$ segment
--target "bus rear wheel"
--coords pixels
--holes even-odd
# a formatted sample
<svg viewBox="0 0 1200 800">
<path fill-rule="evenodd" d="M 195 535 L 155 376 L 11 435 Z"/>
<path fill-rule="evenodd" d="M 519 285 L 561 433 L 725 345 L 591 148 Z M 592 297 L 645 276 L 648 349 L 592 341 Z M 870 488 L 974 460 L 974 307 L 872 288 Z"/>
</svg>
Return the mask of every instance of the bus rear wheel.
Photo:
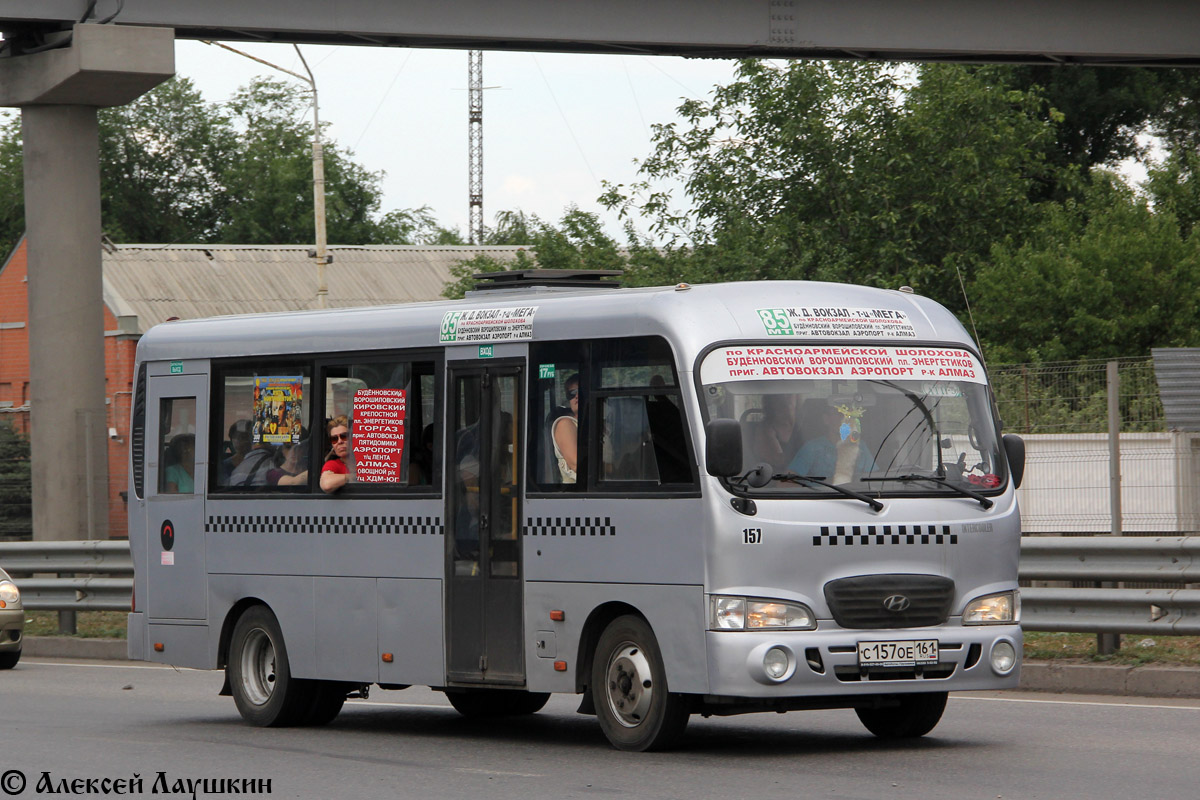
<svg viewBox="0 0 1200 800">
<path fill-rule="evenodd" d="M 689 719 L 688 697 L 669 693 L 664 664 L 654 635 L 648 623 L 640 617 L 630 615 L 618 618 L 609 624 L 599 639 L 592 664 L 591 685 L 596 713 L 603 732 L 613 746 L 620 750 L 640 751 L 668 749 L 682 734 Z"/>
<path fill-rule="evenodd" d="M 856 710 L 859 719 L 870 732 L 880 738 L 889 739 L 918 738 L 928 733 L 938 724 L 944 711 L 948 696 L 945 692 L 896 695 L 891 697 L 897 704 L 881 708 L 861 708 Z"/>
<path fill-rule="evenodd" d="M 477 718 L 524 715 L 536 713 L 544 707 L 549 698 L 549 694 L 524 691 L 480 688 L 476 689 L 452 690 L 446 692 L 447 698 L 456 711 L 466 717 Z"/>
<path fill-rule="evenodd" d="M 314 703 L 313 688 L 308 682 L 292 678 L 284 639 L 276 617 L 267 607 L 259 605 L 247 609 L 239 619 L 233 631 L 227 668 L 229 683 L 238 711 L 247 722 L 260 727 L 275 727 L 302 724 Z"/>
</svg>

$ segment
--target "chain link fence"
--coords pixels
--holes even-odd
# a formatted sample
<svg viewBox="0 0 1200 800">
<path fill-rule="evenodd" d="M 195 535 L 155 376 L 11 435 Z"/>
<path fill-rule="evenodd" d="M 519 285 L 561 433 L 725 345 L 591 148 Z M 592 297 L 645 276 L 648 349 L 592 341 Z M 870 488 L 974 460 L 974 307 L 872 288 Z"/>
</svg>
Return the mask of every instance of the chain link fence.
<svg viewBox="0 0 1200 800">
<path fill-rule="evenodd" d="M 1107 360 L 1084 360 L 1072 362 L 995 366 L 990 371 L 1005 432 L 1021 433 L 1027 444 L 1027 470 L 1020 496 L 1023 530 L 1027 533 L 1093 534 L 1114 531 L 1111 497 L 1113 482 L 1108 410 Z M 1152 358 L 1118 359 L 1120 530 L 1129 535 L 1193 532 L 1200 528 L 1197 483 L 1200 472 L 1200 434 L 1168 429 Z"/>
</svg>

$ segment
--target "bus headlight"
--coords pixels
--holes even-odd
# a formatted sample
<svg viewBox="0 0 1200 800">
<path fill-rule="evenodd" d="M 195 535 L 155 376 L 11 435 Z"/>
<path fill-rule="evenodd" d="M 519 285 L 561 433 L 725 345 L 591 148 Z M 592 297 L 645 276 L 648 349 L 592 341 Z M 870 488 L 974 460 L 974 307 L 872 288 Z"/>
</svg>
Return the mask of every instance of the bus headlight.
<svg viewBox="0 0 1200 800">
<path fill-rule="evenodd" d="M 963 613 L 963 625 L 1012 624 L 1020 621 L 1020 598 L 1019 591 L 1008 591 L 973 599 L 966 607 Z"/>
<path fill-rule="evenodd" d="M 756 599 L 743 597 L 712 595 L 711 600 L 710 630 L 810 630 L 816 627 L 815 618 L 811 610 L 804 604 L 777 600 Z"/>
</svg>

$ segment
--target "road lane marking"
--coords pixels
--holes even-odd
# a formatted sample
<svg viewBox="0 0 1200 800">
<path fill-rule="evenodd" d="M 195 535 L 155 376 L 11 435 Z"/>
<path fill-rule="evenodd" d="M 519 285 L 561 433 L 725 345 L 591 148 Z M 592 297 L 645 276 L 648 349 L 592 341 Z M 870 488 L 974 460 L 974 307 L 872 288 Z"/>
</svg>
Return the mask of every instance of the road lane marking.
<svg viewBox="0 0 1200 800">
<path fill-rule="evenodd" d="M 1122 702 L 1118 699 L 1109 702 L 1095 701 L 1051 700 L 1024 698 L 983 697 L 956 697 L 952 696 L 951 699 L 956 700 L 984 701 L 1037 704 L 1051 704 L 1110 707 L 1118 708 L 1161 709 L 1200 711 L 1200 707 L 1194 706 L 1181 706 Z"/>
</svg>

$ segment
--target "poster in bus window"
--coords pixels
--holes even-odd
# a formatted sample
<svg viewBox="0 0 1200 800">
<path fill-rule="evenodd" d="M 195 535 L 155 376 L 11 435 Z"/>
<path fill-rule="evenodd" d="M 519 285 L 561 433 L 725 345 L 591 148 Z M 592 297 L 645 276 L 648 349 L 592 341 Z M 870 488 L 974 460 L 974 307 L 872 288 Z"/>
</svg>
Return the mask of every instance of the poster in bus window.
<svg viewBox="0 0 1200 800">
<path fill-rule="evenodd" d="M 406 391 L 397 389 L 363 389 L 355 392 L 353 403 L 353 449 L 356 479 L 360 482 L 403 483 L 401 467 L 405 435 Z"/>
<path fill-rule="evenodd" d="M 254 394 L 253 442 L 271 444 L 298 443 L 301 437 L 302 417 L 302 376 L 283 376 L 255 377 Z"/>
</svg>

